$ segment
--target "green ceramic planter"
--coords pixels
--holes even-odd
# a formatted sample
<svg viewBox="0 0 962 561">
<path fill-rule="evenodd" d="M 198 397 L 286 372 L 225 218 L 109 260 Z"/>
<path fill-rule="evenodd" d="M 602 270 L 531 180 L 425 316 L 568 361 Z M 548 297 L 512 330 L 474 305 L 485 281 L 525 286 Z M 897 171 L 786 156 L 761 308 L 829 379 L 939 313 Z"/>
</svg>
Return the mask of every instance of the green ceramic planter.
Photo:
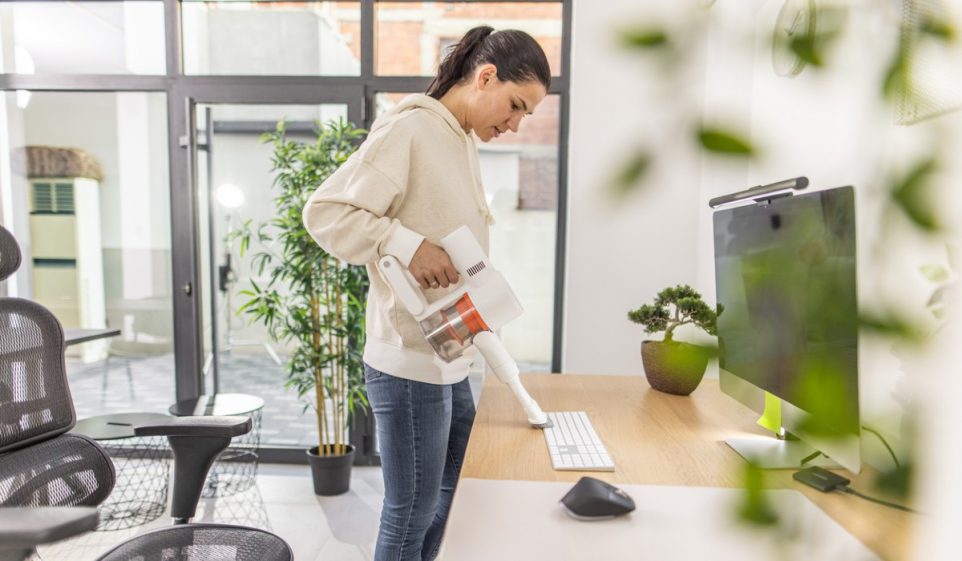
<svg viewBox="0 0 962 561">
<path fill-rule="evenodd" d="M 645 374 L 650 386 L 655 389 L 667 393 L 677 395 L 688 395 L 694 391 L 700 383 L 706 370 L 710 354 L 702 347 L 682 342 L 642 341 L 641 352 Z"/>
</svg>

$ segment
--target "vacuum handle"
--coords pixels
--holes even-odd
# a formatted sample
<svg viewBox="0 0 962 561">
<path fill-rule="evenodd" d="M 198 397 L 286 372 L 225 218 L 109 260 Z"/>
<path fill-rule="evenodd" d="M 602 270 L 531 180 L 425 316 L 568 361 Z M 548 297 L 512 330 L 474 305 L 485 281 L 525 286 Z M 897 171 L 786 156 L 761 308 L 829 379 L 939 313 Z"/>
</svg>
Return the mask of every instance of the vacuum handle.
<svg viewBox="0 0 962 561">
<path fill-rule="evenodd" d="M 397 258 L 390 254 L 381 258 L 378 262 L 378 268 L 402 304 L 413 316 L 418 317 L 424 312 L 428 305 L 413 276 L 400 262 Z"/>
</svg>

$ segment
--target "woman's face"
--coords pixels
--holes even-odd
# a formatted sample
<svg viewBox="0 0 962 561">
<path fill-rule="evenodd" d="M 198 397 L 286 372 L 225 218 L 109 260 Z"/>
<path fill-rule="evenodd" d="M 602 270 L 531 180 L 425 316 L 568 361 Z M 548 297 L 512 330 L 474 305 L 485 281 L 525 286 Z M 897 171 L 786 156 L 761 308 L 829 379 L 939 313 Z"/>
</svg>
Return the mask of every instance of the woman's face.
<svg viewBox="0 0 962 561">
<path fill-rule="evenodd" d="M 536 80 L 519 83 L 498 80 L 496 67 L 490 63 L 477 68 L 475 76 L 476 95 L 473 100 L 469 114 L 469 126 L 482 142 L 487 142 L 508 131 L 516 132 L 524 116 L 532 114 L 536 106 L 540 103 L 547 93 L 543 85 Z"/>
</svg>

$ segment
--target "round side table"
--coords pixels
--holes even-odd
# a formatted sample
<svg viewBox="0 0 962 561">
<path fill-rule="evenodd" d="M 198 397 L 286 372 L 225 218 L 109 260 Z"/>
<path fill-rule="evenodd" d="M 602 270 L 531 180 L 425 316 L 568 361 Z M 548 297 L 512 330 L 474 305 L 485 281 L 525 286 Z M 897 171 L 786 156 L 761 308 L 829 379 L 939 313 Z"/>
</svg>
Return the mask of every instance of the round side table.
<svg viewBox="0 0 962 561">
<path fill-rule="evenodd" d="M 233 439 L 229 447 L 219 454 L 212 467 L 202 494 L 204 498 L 230 495 L 247 490 L 255 484 L 258 464 L 262 410 L 265 402 L 262 398 L 248 394 L 220 393 L 177 402 L 168 409 L 173 416 L 250 416 L 254 427 L 249 433 Z"/>
<path fill-rule="evenodd" d="M 163 437 L 139 437 L 134 434 L 134 426 L 169 419 L 167 415 L 152 413 L 118 413 L 92 417 L 78 421 L 71 432 L 89 437 L 99 442 L 114 462 L 116 474 L 115 487 L 109 496 L 100 506 L 100 521 L 97 530 L 119 530 L 141 525 L 160 517 L 167 509 L 169 470 L 169 452 Z"/>
</svg>

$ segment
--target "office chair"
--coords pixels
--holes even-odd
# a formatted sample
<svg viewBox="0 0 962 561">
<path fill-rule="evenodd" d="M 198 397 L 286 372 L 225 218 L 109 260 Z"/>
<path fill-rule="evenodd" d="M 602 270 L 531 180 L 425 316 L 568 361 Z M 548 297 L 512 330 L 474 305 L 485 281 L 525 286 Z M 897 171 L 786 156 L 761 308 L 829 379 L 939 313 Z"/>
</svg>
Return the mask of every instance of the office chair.
<svg viewBox="0 0 962 561">
<path fill-rule="evenodd" d="M 67 432 L 75 425 L 75 414 L 65 372 L 63 330 L 58 320 L 41 305 L 25 299 L 2 297 L 0 301 L 0 561 L 25 559 L 37 545 L 90 529 L 89 511 L 35 510 L 31 508 L 97 505 L 108 496 L 115 482 L 113 462 L 94 440 Z M 171 511 L 176 525 L 140 535 L 120 545 L 100 558 L 104 561 L 132 560 L 197 561 L 221 559 L 225 550 L 231 550 L 236 561 L 291 561 L 293 557 L 288 545 L 278 536 L 258 529 L 216 524 L 185 524 L 193 517 L 208 470 L 217 454 L 227 447 L 233 437 L 247 433 L 253 424 L 249 417 L 173 417 L 168 421 L 135 428 L 137 436 L 167 436 L 174 454 L 175 474 Z M 0 282 L 10 276 L 20 264 L 20 249 L 11 234 L 0 225 Z"/>
<path fill-rule="evenodd" d="M 95 441 L 80 435 L 66 434 L 75 423 L 74 411 L 65 374 L 63 332 L 57 319 L 42 306 L 28 300 L 0 297 L 0 507 L 95 506 L 107 498 L 115 483 L 114 467 L 110 459 Z M 16 271 L 22 261 L 18 243 L 7 230 L 0 226 L 0 281 L 5 280 Z M 0 509 L 21 523 L 25 518 L 22 510 Z M 5 536 L 4 544 L 16 543 L 16 536 Z M 0 526 L 12 529 L 13 523 L 8 518 Z M 0 547 L 0 558 L 8 557 Z M 48 531 L 60 536 L 52 526 Z"/>
</svg>

